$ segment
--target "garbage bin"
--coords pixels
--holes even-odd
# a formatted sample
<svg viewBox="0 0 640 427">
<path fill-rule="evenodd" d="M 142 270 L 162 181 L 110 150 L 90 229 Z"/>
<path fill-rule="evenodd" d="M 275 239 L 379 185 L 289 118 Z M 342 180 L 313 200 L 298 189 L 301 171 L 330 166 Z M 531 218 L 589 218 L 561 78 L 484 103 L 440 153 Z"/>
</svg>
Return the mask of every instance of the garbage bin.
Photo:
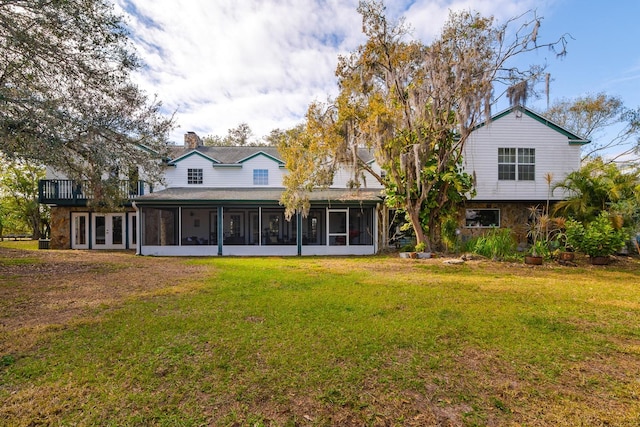
<svg viewBox="0 0 640 427">
<path fill-rule="evenodd" d="M 50 239 L 39 239 L 38 246 L 39 249 L 49 249 L 50 247 Z"/>
</svg>

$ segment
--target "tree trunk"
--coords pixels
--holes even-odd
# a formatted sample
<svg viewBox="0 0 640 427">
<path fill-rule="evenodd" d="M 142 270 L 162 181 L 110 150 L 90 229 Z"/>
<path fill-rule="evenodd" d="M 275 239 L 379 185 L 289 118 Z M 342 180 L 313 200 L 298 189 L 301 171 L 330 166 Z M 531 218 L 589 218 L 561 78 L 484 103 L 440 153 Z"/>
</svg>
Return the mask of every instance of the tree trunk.
<svg viewBox="0 0 640 427">
<path fill-rule="evenodd" d="M 38 215 L 33 214 L 31 217 L 32 238 L 35 239 L 40 239 L 41 237 L 41 227 L 39 215 L 39 212 L 37 212 Z"/>
<path fill-rule="evenodd" d="M 407 212 L 409 216 L 412 226 L 416 236 L 416 244 L 423 243 L 425 244 L 425 252 L 431 252 L 431 244 L 430 240 L 423 230 L 420 219 L 420 211 L 421 203 L 416 206 L 407 206 Z"/>
</svg>

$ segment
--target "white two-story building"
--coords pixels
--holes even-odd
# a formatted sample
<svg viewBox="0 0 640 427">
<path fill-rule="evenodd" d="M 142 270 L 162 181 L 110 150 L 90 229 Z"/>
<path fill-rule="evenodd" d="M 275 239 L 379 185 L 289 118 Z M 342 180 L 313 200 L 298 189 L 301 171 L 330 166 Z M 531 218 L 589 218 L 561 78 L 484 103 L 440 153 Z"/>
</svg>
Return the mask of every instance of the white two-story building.
<svg viewBox="0 0 640 427">
<path fill-rule="evenodd" d="M 121 212 L 93 212 L 88 206 L 86 197 L 75 183 L 62 179 L 49 179 L 41 182 L 40 200 L 52 206 L 51 248 L 93 249 L 135 249 L 141 255 L 175 256 L 262 255 L 365 255 L 377 253 L 386 230 L 381 229 L 379 218 L 383 209 L 382 187 L 372 179 L 367 180 L 370 186 L 354 190 L 347 188 L 347 173 L 338 173 L 331 188 L 311 193 L 311 209 L 305 217 L 298 213 L 287 219 L 280 200 L 283 189 L 283 177 L 287 172 L 276 148 L 267 146 L 225 147 L 202 146 L 199 136 L 189 131 L 185 136 L 184 147 L 175 147 L 173 157 L 166 162 L 163 184 L 153 188 L 143 183 L 136 186 L 140 191 L 131 194 L 131 203 Z M 132 187 L 128 181 L 123 186 Z"/>
<path fill-rule="evenodd" d="M 348 187 L 348 172 L 338 173 L 331 188 L 311 192 L 311 209 L 306 217 L 299 213 L 288 219 L 280 202 L 286 170 L 276 147 L 204 147 L 198 136 L 190 131 L 185 136 L 184 146 L 175 148 L 173 158 L 166 160 L 164 184 L 152 186 L 136 179 L 123 180 L 123 188 L 131 199 L 119 212 L 94 212 L 79 184 L 51 174 L 40 183 L 40 201 L 52 206 L 51 248 L 94 249 L 134 249 L 141 255 L 175 256 L 268 255 L 363 255 L 374 254 L 387 245 L 389 227 L 381 185 L 374 179 L 366 179 L 367 186 L 354 191 Z M 552 185 L 580 166 L 580 146 L 588 142 L 523 107 L 515 107 L 498 114 L 475 129 L 464 149 L 464 168 L 474 177 L 476 196 L 460 207 L 460 228 L 463 236 L 474 236 L 493 227 L 507 227 L 514 230 L 519 241 L 526 241 L 526 228 L 530 206 L 551 204 L 563 198 L 563 194 L 551 191 Z M 379 172 L 372 155 L 364 149 L 360 154 Z"/>
<path fill-rule="evenodd" d="M 473 199 L 466 202 L 461 214 L 460 228 L 464 236 L 478 235 L 493 227 L 511 228 L 515 233 L 518 241 L 525 242 L 531 206 L 546 210 L 547 202 L 551 205 L 567 196 L 559 190 L 553 191 L 553 186 L 564 179 L 568 173 L 580 168 L 581 146 L 589 142 L 553 123 L 542 116 L 524 107 L 513 107 L 495 115 L 489 122 L 481 124 L 472 133 L 465 146 L 463 154 L 465 172 L 473 175 L 476 193 Z"/>
<path fill-rule="evenodd" d="M 287 172 L 276 148 L 263 146 L 253 147 L 214 147 L 202 146 L 198 137 L 192 133 L 185 135 L 185 147 L 181 154 L 168 162 L 165 176 L 167 188 L 136 198 L 134 203 L 140 218 L 138 253 L 144 255 L 363 255 L 376 253 L 379 248 L 378 214 L 383 204 L 380 185 L 355 191 L 348 189 L 346 181 L 338 177 L 329 189 L 311 193 L 311 211 L 304 217 L 299 213 L 287 220 L 284 207 L 279 203 L 283 187 L 283 177 Z"/>
</svg>

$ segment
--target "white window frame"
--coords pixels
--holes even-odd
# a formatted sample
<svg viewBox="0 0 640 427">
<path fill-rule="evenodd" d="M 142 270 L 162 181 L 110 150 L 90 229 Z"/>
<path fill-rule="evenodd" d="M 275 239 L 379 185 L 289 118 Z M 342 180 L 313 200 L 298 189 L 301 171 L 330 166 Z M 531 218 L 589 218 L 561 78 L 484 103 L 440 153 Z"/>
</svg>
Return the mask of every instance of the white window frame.
<svg viewBox="0 0 640 427">
<path fill-rule="evenodd" d="M 517 153 L 517 179 L 520 181 L 535 181 L 535 148 L 518 148 Z M 525 174 L 523 170 L 524 167 L 532 167 L 532 172 Z M 526 175 L 528 177 L 523 177 Z"/>
<path fill-rule="evenodd" d="M 269 185 L 269 170 L 267 169 L 253 169 L 253 185 L 258 185 L 262 186 L 265 185 Z"/>
<path fill-rule="evenodd" d="M 526 148 L 500 147 L 498 150 L 498 180 L 503 181 L 535 181 L 535 148 Z M 500 172 L 501 166 L 509 166 L 513 168 L 513 171 L 508 171 L 509 177 L 505 177 L 505 172 Z M 525 167 L 533 169 L 531 175 L 528 171 L 525 175 L 523 170 Z"/>
<path fill-rule="evenodd" d="M 71 214 L 71 221 L 72 225 L 71 230 L 71 245 L 70 245 L 72 249 L 88 249 L 89 247 L 90 235 L 89 214 L 84 212 L 77 213 L 75 212 Z M 79 228 L 80 222 L 84 223 L 82 229 Z"/>
<path fill-rule="evenodd" d="M 128 214 L 128 241 L 131 249 L 137 249 L 138 233 L 138 228 L 139 230 L 137 219 L 137 213 L 133 212 Z"/>
<path fill-rule="evenodd" d="M 187 169 L 187 184 L 190 185 L 199 185 L 203 184 L 203 169 L 201 168 L 191 168 Z"/>
<path fill-rule="evenodd" d="M 349 222 L 349 209 L 328 209 L 327 212 L 326 224 L 327 232 L 327 246 L 348 246 L 349 244 L 348 238 Z M 331 220 L 332 214 L 343 214 L 345 219 L 344 230 L 337 231 L 332 228 Z M 332 244 L 332 238 L 334 239 Z"/>
</svg>

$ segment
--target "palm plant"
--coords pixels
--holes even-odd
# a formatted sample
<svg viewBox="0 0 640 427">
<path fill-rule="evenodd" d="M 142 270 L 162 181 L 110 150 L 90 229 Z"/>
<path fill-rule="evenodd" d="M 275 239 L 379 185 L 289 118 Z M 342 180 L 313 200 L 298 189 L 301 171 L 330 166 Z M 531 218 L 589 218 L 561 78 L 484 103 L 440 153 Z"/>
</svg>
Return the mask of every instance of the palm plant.
<svg viewBox="0 0 640 427">
<path fill-rule="evenodd" d="M 606 163 L 600 157 L 590 160 L 578 170 L 568 174 L 564 180 L 554 185 L 553 190 L 564 190 L 567 195 L 566 199 L 557 203 L 554 208 L 554 214 L 559 214 L 566 217 L 572 217 L 579 221 L 587 223 L 592 221 L 603 211 L 611 212 L 628 201 L 636 205 L 640 202 L 640 175 L 638 171 L 623 171 L 613 163 Z M 631 218 L 624 218 L 628 221 Z"/>
<path fill-rule="evenodd" d="M 566 217 L 572 217 L 582 221 L 589 221 L 594 219 L 600 211 L 604 210 L 608 201 L 606 180 L 598 170 L 599 162 L 594 161 L 586 164 L 578 170 L 568 174 L 564 180 L 558 183 L 553 186 L 553 191 L 560 189 L 565 191 L 568 196 L 566 199 L 555 204 L 554 211 L 555 214 L 561 214 Z"/>
<path fill-rule="evenodd" d="M 528 236 L 532 243 L 529 252 L 534 256 L 545 256 L 549 254 L 548 244 L 551 228 L 553 223 L 548 213 L 536 205 L 529 208 L 531 221 L 529 225 Z"/>
</svg>

